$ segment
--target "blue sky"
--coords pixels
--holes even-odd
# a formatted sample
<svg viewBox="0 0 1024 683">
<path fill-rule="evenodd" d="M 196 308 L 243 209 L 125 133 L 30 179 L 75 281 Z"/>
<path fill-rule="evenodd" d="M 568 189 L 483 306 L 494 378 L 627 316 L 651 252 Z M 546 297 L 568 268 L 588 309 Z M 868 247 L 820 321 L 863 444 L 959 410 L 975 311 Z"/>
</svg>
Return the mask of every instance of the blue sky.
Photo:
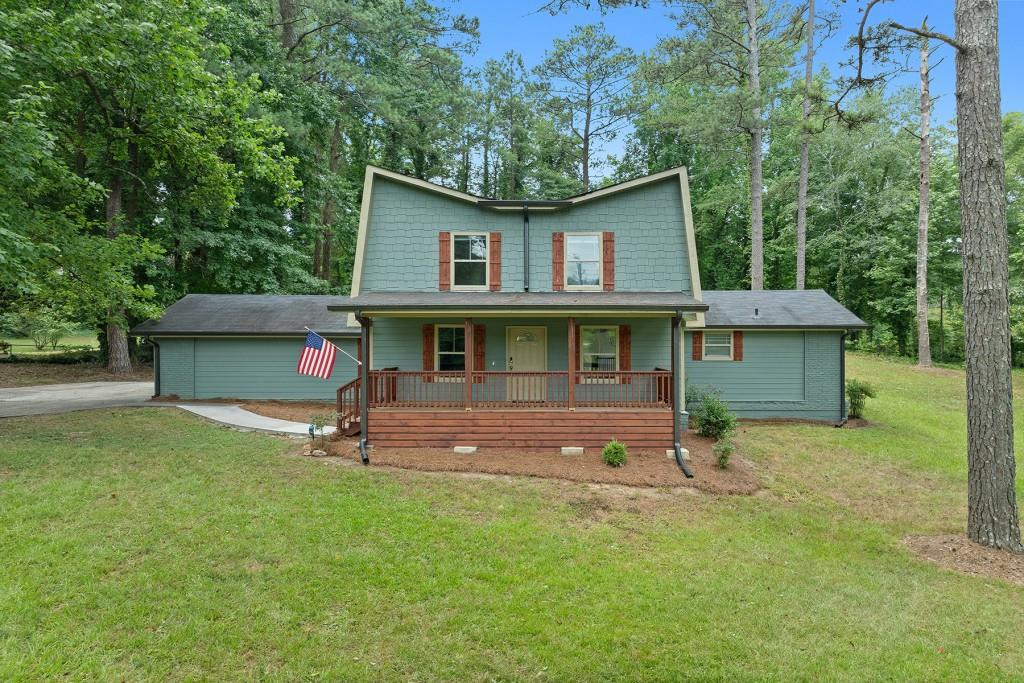
<svg viewBox="0 0 1024 683">
<path fill-rule="evenodd" d="M 564 37 L 574 25 L 602 21 L 619 42 L 638 51 L 649 50 L 660 38 L 672 33 L 675 27 L 669 16 L 670 12 L 656 0 L 650 0 L 650 9 L 624 8 L 614 10 L 602 16 L 599 10 L 577 8 L 556 17 L 537 10 L 544 0 L 449 0 L 451 10 L 480 18 L 481 39 L 477 54 L 468 57 L 467 62 L 475 66 L 513 49 L 523 54 L 528 66 L 537 64 L 556 37 Z M 1020 33 L 1024 27 L 1024 0 L 1000 0 L 1001 91 L 1003 111 L 1024 111 L 1024 37 Z M 895 0 L 872 9 L 872 21 L 890 18 L 909 25 L 919 25 L 925 15 L 937 31 L 953 34 L 953 0 Z M 837 3 L 841 18 L 839 30 L 822 47 L 816 57 L 816 66 L 827 65 L 835 73 L 840 63 L 849 57 L 844 45 L 855 32 L 864 0 L 848 0 L 840 4 L 830 0 L 816 0 L 820 12 Z M 944 123 L 955 116 L 954 75 L 954 60 L 951 48 L 942 47 L 933 59 L 945 58 L 933 72 L 932 94 L 939 97 L 935 105 L 936 123 Z M 908 74 L 901 82 L 917 87 L 917 76 Z"/>
</svg>

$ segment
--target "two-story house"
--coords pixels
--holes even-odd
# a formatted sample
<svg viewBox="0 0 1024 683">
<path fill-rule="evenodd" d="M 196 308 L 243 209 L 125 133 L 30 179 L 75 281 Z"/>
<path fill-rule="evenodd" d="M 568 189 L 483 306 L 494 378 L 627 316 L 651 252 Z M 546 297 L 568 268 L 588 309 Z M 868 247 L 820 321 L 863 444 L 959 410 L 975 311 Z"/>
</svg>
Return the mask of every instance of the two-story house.
<svg viewBox="0 0 1024 683">
<path fill-rule="evenodd" d="M 363 442 L 386 446 L 600 446 L 615 437 L 636 448 L 677 448 L 686 428 L 685 385 L 715 388 L 740 417 L 844 421 L 844 335 L 865 324 L 822 291 L 702 291 L 686 169 L 675 169 L 557 201 L 485 199 L 374 167 L 367 167 L 350 297 L 190 295 L 169 308 L 163 318 L 135 328 L 159 347 L 157 394 L 194 398 L 338 398 L 343 428 L 363 427 Z M 342 356 L 329 382 L 296 375 L 295 363 L 307 325 L 366 362 L 360 365 Z"/>
</svg>

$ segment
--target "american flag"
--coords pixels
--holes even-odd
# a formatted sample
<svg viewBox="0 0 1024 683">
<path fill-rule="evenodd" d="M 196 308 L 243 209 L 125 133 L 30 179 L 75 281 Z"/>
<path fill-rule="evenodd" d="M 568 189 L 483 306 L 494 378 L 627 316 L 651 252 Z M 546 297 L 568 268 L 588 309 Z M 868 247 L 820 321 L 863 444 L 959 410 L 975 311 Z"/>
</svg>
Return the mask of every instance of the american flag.
<svg viewBox="0 0 1024 683">
<path fill-rule="evenodd" d="M 313 331 L 309 331 L 306 338 L 305 345 L 299 360 L 297 370 L 299 374 L 308 375 L 328 380 L 333 370 L 337 347 Z"/>
</svg>

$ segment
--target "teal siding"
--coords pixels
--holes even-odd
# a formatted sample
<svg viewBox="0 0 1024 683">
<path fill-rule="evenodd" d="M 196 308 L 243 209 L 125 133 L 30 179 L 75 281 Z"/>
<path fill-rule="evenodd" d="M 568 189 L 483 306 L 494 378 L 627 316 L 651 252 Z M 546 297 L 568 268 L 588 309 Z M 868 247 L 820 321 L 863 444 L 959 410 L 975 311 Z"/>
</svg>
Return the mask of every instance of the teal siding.
<svg viewBox="0 0 1024 683">
<path fill-rule="evenodd" d="M 296 367 L 303 343 L 301 338 L 166 338 L 156 340 L 161 344 L 161 395 L 178 395 L 184 399 L 232 398 L 249 399 L 318 399 L 329 400 L 334 398 L 338 387 L 357 376 L 356 363 L 340 353 L 337 357 L 334 370 L 329 381 L 298 375 Z M 352 356 L 357 356 L 357 341 L 353 339 L 331 339 Z"/>
<path fill-rule="evenodd" d="M 523 226 L 521 212 L 486 209 L 424 190 L 378 177 L 373 191 L 361 281 L 361 291 L 438 291 L 438 232 L 502 232 L 502 291 L 523 291 Z M 531 211 L 530 263 L 532 291 L 552 291 L 552 232 L 592 232 L 611 231 L 615 233 L 615 289 L 622 291 L 692 291 L 679 184 L 675 177 L 569 208 L 553 212 Z"/>
<path fill-rule="evenodd" d="M 463 318 L 383 318 L 374 321 L 372 340 L 372 359 L 374 368 L 397 367 L 401 370 L 422 370 L 422 328 L 424 324 L 463 324 Z M 547 369 L 551 371 L 565 371 L 568 367 L 568 348 L 567 323 L 566 319 L 536 318 L 480 318 L 473 321 L 486 327 L 485 355 L 486 371 L 503 371 L 507 369 L 506 330 L 508 326 L 524 325 L 545 327 L 547 331 Z M 652 370 L 656 367 L 668 368 L 670 361 L 670 331 L 668 320 L 649 318 L 621 319 L 605 318 L 581 319 L 577 322 L 582 325 L 612 325 L 627 324 L 631 325 L 632 365 L 633 370 Z"/>
<path fill-rule="evenodd" d="M 184 398 L 194 398 L 195 369 L 194 360 L 195 347 L 193 338 L 164 338 L 155 340 L 160 344 L 159 358 L 160 390 L 162 396 L 170 396 L 174 395 Z"/>
<path fill-rule="evenodd" d="M 531 288 L 535 291 L 552 291 L 552 232 L 594 232 L 611 231 L 615 233 L 615 290 L 620 291 L 677 291 L 692 292 L 681 196 L 678 178 L 674 176 L 666 180 L 587 202 L 563 211 L 531 213 Z"/>
<path fill-rule="evenodd" d="M 807 331 L 783 332 L 758 332 L 744 331 L 744 361 L 692 361 L 691 334 L 686 334 L 686 379 L 688 386 L 713 387 L 739 416 L 751 418 L 801 418 L 823 420 L 840 420 L 840 333 Z"/>
</svg>

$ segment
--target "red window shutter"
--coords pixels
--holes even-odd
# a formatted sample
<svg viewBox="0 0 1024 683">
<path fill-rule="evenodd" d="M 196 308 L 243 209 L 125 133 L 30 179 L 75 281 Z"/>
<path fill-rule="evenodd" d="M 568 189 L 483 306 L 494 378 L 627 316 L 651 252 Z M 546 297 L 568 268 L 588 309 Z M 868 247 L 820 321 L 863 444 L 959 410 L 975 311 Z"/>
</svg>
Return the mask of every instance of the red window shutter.
<svg viewBox="0 0 1024 683">
<path fill-rule="evenodd" d="M 703 331 L 694 331 L 692 334 L 692 360 L 697 361 L 701 361 L 703 357 Z"/>
<path fill-rule="evenodd" d="M 602 265 L 602 273 L 603 287 L 604 291 L 613 291 L 615 287 L 615 271 L 614 256 L 615 252 L 614 243 L 614 232 L 604 231 L 602 237 L 602 248 L 603 252 Z"/>
<path fill-rule="evenodd" d="M 486 329 L 485 325 L 479 324 L 474 324 L 473 339 L 474 344 L 473 355 L 473 367 L 474 373 L 481 373 L 486 371 L 486 340 L 485 342 Z M 484 375 L 474 375 L 474 383 L 484 383 Z"/>
<path fill-rule="evenodd" d="M 733 361 L 743 361 L 743 331 L 735 331 L 732 333 L 733 347 Z"/>
<path fill-rule="evenodd" d="M 444 291 L 449 291 L 451 286 L 451 232 L 444 231 L 439 233 L 439 290 Z"/>
<path fill-rule="evenodd" d="M 576 352 L 575 357 L 571 359 L 575 372 L 575 379 L 577 385 L 581 383 L 580 373 L 582 364 L 581 363 L 582 346 L 581 343 L 581 332 L 580 325 L 576 324 L 574 328 L 576 343 Z"/>
<path fill-rule="evenodd" d="M 564 290 L 565 283 L 564 268 L 564 232 L 554 232 L 552 235 L 552 288 L 555 292 Z"/>
<path fill-rule="evenodd" d="M 631 371 L 631 325 L 619 325 L 618 330 L 619 362 L 619 371 Z M 632 381 L 628 375 L 622 378 L 621 383 L 628 384 Z"/>
<path fill-rule="evenodd" d="M 435 329 L 433 324 L 424 324 L 422 328 L 422 370 L 429 372 L 434 370 Z M 432 375 L 424 375 L 423 382 L 432 382 Z"/>
<path fill-rule="evenodd" d="M 491 232 L 489 235 L 489 254 L 490 282 L 489 287 L 490 291 L 501 291 L 501 280 L 502 264 L 501 260 L 502 242 L 502 232 Z"/>
</svg>

